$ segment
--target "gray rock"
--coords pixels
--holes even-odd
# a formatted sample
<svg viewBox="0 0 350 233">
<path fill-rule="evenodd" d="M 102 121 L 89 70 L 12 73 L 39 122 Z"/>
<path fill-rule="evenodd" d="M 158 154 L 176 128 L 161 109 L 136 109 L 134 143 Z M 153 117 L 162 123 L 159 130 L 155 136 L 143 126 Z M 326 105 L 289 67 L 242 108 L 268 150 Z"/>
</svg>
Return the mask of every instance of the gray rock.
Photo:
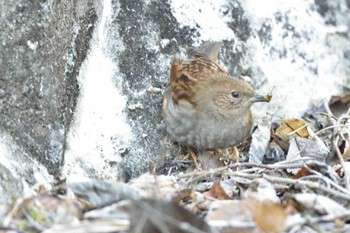
<svg viewBox="0 0 350 233">
<path fill-rule="evenodd" d="M 3 93 L 0 100 L 0 136 L 13 139 L 10 145 L 2 144 L 12 149 L 7 151 L 6 157 L 12 157 L 21 166 L 31 166 L 33 163 L 27 163 L 26 154 L 46 167 L 50 174 L 58 176 L 64 159 L 65 143 L 65 136 L 69 129 L 76 103 L 79 87 L 76 79 L 81 63 L 85 58 L 93 27 L 96 17 L 96 13 L 91 1 L 60 1 L 60 3 L 53 1 L 8 1 L 0 7 L 1 26 L 0 42 L 0 86 Z M 25 181 L 31 184 L 36 181 L 31 173 L 25 174 L 19 173 Z M 16 150 L 24 151 L 22 156 L 10 154 Z M 4 189 L 7 190 L 6 183 L 2 183 Z M 2 139 L 2 143 L 9 140 Z"/>
<path fill-rule="evenodd" d="M 7 190 L 8 183 L 24 179 L 24 183 L 33 184 L 40 180 L 34 175 L 41 172 L 46 180 L 51 179 L 50 174 L 57 178 L 67 175 L 74 178 L 75 172 L 94 178 L 127 180 L 146 171 L 150 161 L 157 166 L 179 153 L 179 147 L 175 146 L 165 132 L 161 111 L 162 91 L 168 83 L 169 64 L 175 55 L 184 55 L 187 48 L 199 45 L 201 40 L 215 39 L 224 40 L 219 60 L 233 75 L 246 76 L 259 91 L 269 91 L 276 85 L 271 104 L 255 111 L 257 119 L 268 111 L 275 111 L 277 115 L 292 117 L 302 113 L 312 103 L 339 91 L 350 84 L 349 33 L 349 7 L 348 1 L 301 1 L 302 6 L 283 8 L 294 1 L 280 7 L 272 6 L 261 12 L 256 1 L 239 1 L 211 4 L 206 1 L 205 7 L 212 7 L 214 13 L 197 4 L 193 6 L 189 1 L 122 0 L 100 1 L 68 1 L 16 1 L 10 0 L 0 6 L 0 67 L 0 137 L 2 145 L 0 155 L 5 153 L 7 161 L 15 160 L 18 165 L 26 168 L 21 171 L 0 162 L 13 175 L 12 181 L 0 183 L 2 190 Z M 109 105 L 114 95 L 97 104 L 120 107 L 113 112 L 125 118 L 124 124 L 130 128 L 130 137 L 123 137 L 122 125 L 112 120 L 106 123 L 116 131 L 107 134 L 93 125 L 83 125 L 84 129 L 103 138 L 104 145 L 82 134 L 84 144 L 75 144 L 72 140 L 79 131 L 79 117 L 86 106 L 86 94 L 98 97 L 104 91 L 97 88 L 88 94 L 84 89 L 87 66 L 90 56 L 96 46 L 96 39 L 104 45 L 100 52 L 107 55 L 115 67 L 111 84 L 127 103 Z M 98 27 L 104 19 L 105 4 L 111 3 L 111 12 L 106 29 Z M 80 146 L 96 148 L 87 155 L 71 148 Z M 108 30 L 105 38 L 98 38 L 98 30 Z M 70 165 L 62 175 L 62 169 L 68 160 Z M 102 71 L 94 78 L 98 81 L 104 75 Z M 96 116 L 103 117 L 104 112 L 96 112 Z"/>
</svg>

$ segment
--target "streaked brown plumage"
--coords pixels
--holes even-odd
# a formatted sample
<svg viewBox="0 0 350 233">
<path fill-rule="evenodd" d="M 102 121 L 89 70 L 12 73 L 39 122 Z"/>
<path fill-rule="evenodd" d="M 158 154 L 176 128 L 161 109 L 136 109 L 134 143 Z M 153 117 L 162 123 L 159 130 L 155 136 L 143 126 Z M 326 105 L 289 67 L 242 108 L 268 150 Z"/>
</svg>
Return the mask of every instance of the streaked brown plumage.
<svg viewBox="0 0 350 233">
<path fill-rule="evenodd" d="M 245 138 L 249 136 L 253 122 L 250 106 L 255 102 L 269 101 L 269 97 L 260 96 L 255 94 L 255 91 L 249 84 L 230 75 L 217 63 L 217 59 L 220 43 L 205 42 L 202 46 L 199 52 L 191 52 L 195 59 L 189 60 L 184 60 L 176 58 L 173 60 L 170 73 L 170 87 L 164 92 L 163 111 L 164 118 L 167 126 L 167 130 L 172 138 L 181 144 L 195 147 L 200 150 L 207 149 L 218 149 L 236 145 L 242 142 Z"/>
</svg>

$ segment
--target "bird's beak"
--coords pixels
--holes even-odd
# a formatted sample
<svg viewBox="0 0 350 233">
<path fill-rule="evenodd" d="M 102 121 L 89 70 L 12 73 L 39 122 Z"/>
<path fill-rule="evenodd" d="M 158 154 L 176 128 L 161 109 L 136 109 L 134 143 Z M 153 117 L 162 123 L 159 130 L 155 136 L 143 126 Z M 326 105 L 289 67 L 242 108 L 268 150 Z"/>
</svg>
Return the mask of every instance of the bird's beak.
<svg viewBox="0 0 350 233">
<path fill-rule="evenodd" d="M 250 102 L 270 102 L 270 101 L 272 97 L 272 95 L 268 95 L 262 96 L 264 95 L 255 94 L 250 100 Z"/>
</svg>

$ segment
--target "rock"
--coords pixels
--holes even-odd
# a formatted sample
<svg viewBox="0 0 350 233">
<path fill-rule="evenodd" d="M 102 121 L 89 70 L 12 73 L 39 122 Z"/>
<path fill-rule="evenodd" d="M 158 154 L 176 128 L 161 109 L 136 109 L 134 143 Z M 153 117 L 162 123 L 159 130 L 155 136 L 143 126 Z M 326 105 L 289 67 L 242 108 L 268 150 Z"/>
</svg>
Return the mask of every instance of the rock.
<svg viewBox="0 0 350 233">
<path fill-rule="evenodd" d="M 257 121 L 269 111 L 291 118 L 300 115 L 313 103 L 341 91 L 340 85 L 346 87 L 350 84 L 349 33 L 347 29 L 349 20 L 349 8 L 345 1 L 337 4 L 320 1 L 292 1 L 287 4 L 275 4 L 267 8 L 255 1 L 240 1 L 230 2 L 213 0 L 201 5 L 182 0 L 170 1 L 137 0 L 103 1 L 74 1 L 62 0 L 59 4 L 51 1 L 43 2 L 36 1 L 29 3 L 23 0 L 1 6 L 0 15 L 4 23 L 0 25 L 0 90 L 0 137 L 6 152 L 6 160 L 12 159 L 25 168 L 15 180 L 23 180 L 31 185 L 39 181 L 26 166 L 33 166 L 49 180 L 50 176 L 76 178 L 77 174 L 102 179 L 114 179 L 127 180 L 146 171 L 151 161 L 156 167 L 178 154 L 179 149 L 169 138 L 165 131 L 161 112 L 162 92 L 168 83 L 169 65 L 175 55 L 184 56 L 187 48 L 199 45 L 202 40 L 224 40 L 219 60 L 234 76 L 246 76 L 260 92 L 270 91 L 276 85 L 271 103 L 254 111 Z M 88 67 L 91 61 L 101 64 L 100 70 Z M 97 85 L 93 88 L 88 88 L 88 80 Z M 90 56 L 100 54 L 101 60 Z M 16 150 L 24 153 L 14 156 Z M 106 89 L 111 90 L 109 100 Z M 92 119 L 79 119 L 87 115 Z M 3 190 L 7 190 L 6 184 L 2 184 Z M 103 71 L 107 66 L 109 74 Z M 97 73 L 85 73 L 92 70 Z"/>
<path fill-rule="evenodd" d="M 7 95 L 2 95 L 0 101 L 1 108 L 0 127 L 0 136 L 3 143 L 11 141 L 11 144 L 2 144 L 10 149 L 4 156 L 8 159 L 15 159 L 19 166 L 25 167 L 22 171 L 28 170 L 34 163 L 28 163 L 28 157 L 43 165 L 51 175 L 60 176 L 60 172 L 64 159 L 66 135 L 72 120 L 79 91 L 77 76 L 81 63 L 85 58 L 93 27 L 87 27 L 94 24 L 97 15 L 91 1 L 61 1 L 60 3 L 35 1 L 30 3 L 25 0 L 14 3 L 5 4 L 1 7 L 0 14 L 3 21 L 0 27 L 0 58 L 0 83 L 1 89 Z M 18 183 L 22 179 L 30 184 L 37 182 L 32 173 L 19 172 Z M 16 151 L 22 151 L 23 154 L 12 154 Z M 9 184 L 3 184 L 6 191 Z"/>
</svg>

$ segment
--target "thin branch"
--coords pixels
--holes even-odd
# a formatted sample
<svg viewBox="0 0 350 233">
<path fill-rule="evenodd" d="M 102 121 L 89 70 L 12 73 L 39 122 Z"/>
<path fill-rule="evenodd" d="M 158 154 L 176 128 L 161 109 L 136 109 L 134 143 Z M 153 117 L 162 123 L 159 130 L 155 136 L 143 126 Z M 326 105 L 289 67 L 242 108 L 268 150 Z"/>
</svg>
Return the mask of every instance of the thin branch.
<svg viewBox="0 0 350 233">
<path fill-rule="evenodd" d="M 328 184 L 333 186 L 333 187 L 338 189 L 339 191 L 350 194 L 350 191 L 349 190 L 344 188 L 329 178 L 314 170 L 310 169 L 310 172 L 314 173 L 318 178 L 324 180 L 324 182 Z M 308 179 L 309 176 L 306 176 L 303 178 Z"/>
<path fill-rule="evenodd" d="M 340 162 L 341 165 L 343 169 L 345 181 L 345 185 L 347 190 L 350 190 L 349 187 L 350 189 L 349 179 L 349 175 L 347 170 L 345 166 L 345 162 L 344 161 L 343 156 L 340 151 L 338 145 L 339 136 L 337 136 L 336 139 L 332 140 L 332 144 L 336 151 L 336 153 Z"/>
<path fill-rule="evenodd" d="M 332 145 L 336 152 L 338 158 L 343 169 L 345 181 L 345 185 L 348 190 L 350 190 L 349 175 L 344 162 L 343 156 L 340 151 L 338 146 L 339 134 L 337 131 L 333 131 L 332 138 Z M 334 119 L 330 118 L 331 123 L 335 126 L 340 124 L 342 122 L 340 122 L 342 118 L 341 118 L 336 121 Z M 324 102 L 324 106 L 328 114 L 333 115 L 334 115 L 331 111 L 328 104 Z M 345 126 L 347 125 L 342 125 Z"/>
<path fill-rule="evenodd" d="M 183 184 L 183 187 L 187 187 L 191 184 L 196 182 L 206 177 L 221 174 L 227 170 L 239 167 L 245 167 L 260 168 L 273 170 L 284 169 L 300 168 L 304 166 L 305 166 L 305 164 L 297 163 L 294 161 L 287 164 L 269 164 L 247 163 L 236 163 L 210 170 L 197 170 L 193 172 L 190 173 L 180 174 L 176 178 L 179 179 L 193 177 L 187 181 L 187 182 Z"/>
<path fill-rule="evenodd" d="M 312 189 L 317 189 L 335 197 L 337 197 L 345 200 L 350 201 L 350 194 L 342 193 L 333 189 L 323 186 L 318 183 L 309 181 L 297 180 L 288 178 L 276 177 L 270 176 L 265 174 L 264 173 L 262 177 L 269 181 L 274 182 L 286 184 L 298 185 L 302 185 Z"/>
<path fill-rule="evenodd" d="M 265 174 L 248 174 L 240 172 L 227 172 L 226 174 L 228 175 L 237 176 L 245 178 L 254 179 L 263 178 L 271 182 L 281 184 L 297 185 L 301 186 L 305 186 L 311 189 L 316 189 L 320 191 L 324 192 L 335 197 L 337 197 L 345 200 L 350 201 L 350 194 L 340 192 L 331 188 L 326 187 L 316 182 L 300 180 L 300 179 L 283 178 L 283 177 L 272 176 Z"/>
</svg>

